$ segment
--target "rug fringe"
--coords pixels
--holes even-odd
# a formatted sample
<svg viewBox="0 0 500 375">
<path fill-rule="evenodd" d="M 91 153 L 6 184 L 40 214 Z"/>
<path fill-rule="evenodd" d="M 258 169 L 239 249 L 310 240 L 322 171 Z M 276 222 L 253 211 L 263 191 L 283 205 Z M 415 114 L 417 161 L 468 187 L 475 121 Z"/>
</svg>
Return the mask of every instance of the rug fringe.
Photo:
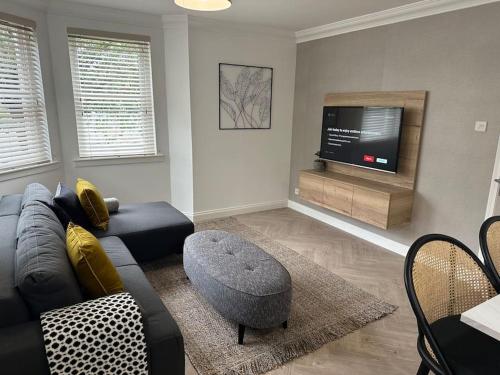
<svg viewBox="0 0 500 375">
<path fill-rule="evenodd" d="M 232 368 L 220 373 L 220 375 L 259 375 L 277 368 L 294 359 L 317 350 L 329 342 L 334 341 L 370 323 L 394 312 L 398 308 L 396 306 L 376 301 L 361 313 L 353 316 L 344 322 L 341 329 L 335 328 L 333 326 L 325 326 L 321 332 L 313 331 L 305 333 L 300 340 L 275 347 L 270 352 L 260 356 L 256 359 Z"/>
</svg>

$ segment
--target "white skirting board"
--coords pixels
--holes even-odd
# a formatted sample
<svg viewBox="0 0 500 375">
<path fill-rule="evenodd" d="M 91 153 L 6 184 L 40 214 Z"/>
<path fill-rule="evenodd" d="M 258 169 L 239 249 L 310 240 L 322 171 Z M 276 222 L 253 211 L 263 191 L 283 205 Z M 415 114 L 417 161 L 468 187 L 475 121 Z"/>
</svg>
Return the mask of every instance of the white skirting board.
<svg viewBox="0 0 500 375">
<path fill-rule="evenodd" d="M 288 202 L 288 207 L 296 211 L 306 215 L 355 236 L 403 256 L 406 256 L 409 246 L 390 239 L 357 226 L 334 217 L 294 201 L 290 200 Z"/>
<path fill-rule="evenodd" d="M 287 200 L 280 200 L 278 201 L 273 201 L 250 204 L 229 207 L 217 209 L 201 211 L 195 212 L 194 215 L 186 215 L 195 222 L 199 222 L 207 220 L 237 215 L 248 213 L 268 210 L 287 207 Z"/>
<path fill-rule="evenodd" d="M 203 211 L 199 211 L 195 213 L 183 213 L 196 223 L 201 221 L 219 218 L 248 213 L 287 207 L 301 213 L 348 233 L 354 236 L 386 249 L 402 256 L 406 256 L 409 246 L 357 226 L 307 206 L 291 200 L 281 200 L 275 201 L 256 203 Z M 482 255 L 480 251 L 476 252 L 482 261 Z"/>
</svg>

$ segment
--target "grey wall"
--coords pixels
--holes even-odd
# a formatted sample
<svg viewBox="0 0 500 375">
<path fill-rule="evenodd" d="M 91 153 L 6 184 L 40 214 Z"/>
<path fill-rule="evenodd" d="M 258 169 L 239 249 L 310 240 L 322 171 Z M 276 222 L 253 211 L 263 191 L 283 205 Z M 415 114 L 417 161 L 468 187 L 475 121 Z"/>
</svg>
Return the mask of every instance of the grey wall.
<svg viewBox="0 0 500 375">
<path fill-rule="evenodd" d="M 268 32 L 259 27 L 250 27 L 190 18 L 189 32 L 190 76 L 193 149 L 195 217 L 205 218 L 214 211 L 234 213 L 250 206 L 258 210 L 286 204 L 288 194 L 295 66 L 296 44 L 290 33 L 281 34 L 275 30 Z M 219 63 L 229 63 L 273 67 L 272 124 L 270 130 L 219 130 L 218 77 Z"/>
<path fill-rule="evenodd" d="M 421 234 L 440 232 L 455 236 L 474 248 L 478 248 L 478 229 L 484 218 L 500 126 L 500 28 L 498 22 L 500 18 L 500 3 L 493 4 L 313 41 L 298 45 L 297 58 L 289 199 L 304 203 L 294 194 L 299 170 L 311 168 L 313 155 L 319 148 L 323 97 L 327 92 L 352 91 L 429 90 L 412 223 L 402 228 L 384 231 L 310 205 L 317 209 L 404 244 L 410 244 Z M 474 120 L 489 120 L 487 133 L 474 132 Z"/>
</svg>

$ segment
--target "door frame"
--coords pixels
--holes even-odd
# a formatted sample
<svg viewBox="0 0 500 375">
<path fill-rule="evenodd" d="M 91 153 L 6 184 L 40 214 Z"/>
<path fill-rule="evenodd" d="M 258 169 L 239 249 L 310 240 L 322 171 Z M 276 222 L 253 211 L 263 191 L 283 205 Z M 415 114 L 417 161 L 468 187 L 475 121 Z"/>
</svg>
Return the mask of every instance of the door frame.
<svg viewBox="0 0 500 375">
<path fill-rule="evenodd" d="M 488 199 L 486 210 L 485 219 L 486 219 L 492 216 L 494 211 L 495 205 L 496 200 L 499 193 L 500 185 L 495 179 L 500 177 L 500 136 L 499 136 L 497 149 L 496 153 L 495 162 L 492 175 L 491 182 Z"/>
</svg>

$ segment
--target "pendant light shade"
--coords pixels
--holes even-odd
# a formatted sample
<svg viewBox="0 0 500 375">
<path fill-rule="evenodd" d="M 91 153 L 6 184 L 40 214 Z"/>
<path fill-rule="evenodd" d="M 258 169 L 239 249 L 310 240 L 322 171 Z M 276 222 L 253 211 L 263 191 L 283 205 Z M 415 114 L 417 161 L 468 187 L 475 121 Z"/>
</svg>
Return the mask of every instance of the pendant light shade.
<svg viewBox="0 0 500 375">
<path fill-rule="evenodd" d="M 231 6 L 231 0 L 175 0 L 175 4 L 179 6 L 190 10 L 207 11 L 217 11 L 226 9 Z"/>
</svg>

